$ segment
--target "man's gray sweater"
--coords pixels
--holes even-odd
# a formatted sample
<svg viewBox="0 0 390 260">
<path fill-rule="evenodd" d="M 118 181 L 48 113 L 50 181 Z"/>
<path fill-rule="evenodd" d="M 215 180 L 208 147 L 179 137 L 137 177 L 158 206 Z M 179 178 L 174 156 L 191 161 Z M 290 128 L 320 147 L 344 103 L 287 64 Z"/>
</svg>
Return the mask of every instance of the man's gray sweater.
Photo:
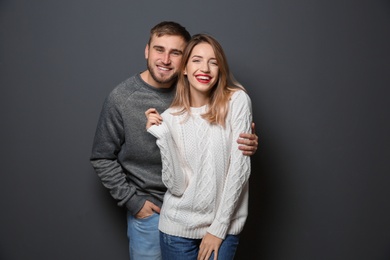
<svg viewBox="0 0 390 260">
<path fill-rule="evenodd" d="M 119 206 L 126 206 L 133 216 L 143 207 L 146 199 L 161 207 L 164 194 L 166 190 L 161 178 L 161 172 L 162 168 L 160 151 L 156 144 L 156 139 L 146 131 L 146 122 L 145 111 L 150 108 L 156 108 L 160 114 L 169 107 L 174 95 L 174 87 L 167 89 L 159 89 L 146 84 L 141 78 L 139 73 L 118 85 L 108 96 L 104 103 L 98 123 L 92 149 L 91 163 L 103 184 L 110 192 L 113 198 L 117 200 Z"/>
</svg>

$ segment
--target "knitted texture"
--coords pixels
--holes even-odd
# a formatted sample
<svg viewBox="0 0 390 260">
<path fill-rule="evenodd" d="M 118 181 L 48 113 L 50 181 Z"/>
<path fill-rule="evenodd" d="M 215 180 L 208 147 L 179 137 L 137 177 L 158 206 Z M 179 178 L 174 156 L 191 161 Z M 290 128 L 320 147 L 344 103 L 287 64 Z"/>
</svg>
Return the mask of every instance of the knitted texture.
<svg viewBox="0 0 390 260">
<path fill-rule="evenodd" d="M 163 164 L 162 175 L 163 182 L 167 188 L 160 216 L 159 229 L 167 234 L 190 238 L 201 238 L 208 232 L 223 239 L 228 234 L 237 234 L 241 232 L 247 218 L 248 194 L 248 181 L 250 174 L 250 157 L 244 156 L 238 148 L 237 140 L 240 133 L 249 132 L 252 120 L 251 102 L 247 94 L 243 91 L 239 90 L 232 95 L 229 105 L 229 110 L 225 128 L 216 124 L 211 125 L 200 116 L 206 111 L 207 107 L 191 108 L 191 115 L 171 115 L 175 110 L 171 108 L 162 114 L 163 122 L 160 126 L 154 125 L 147 130 L 157 138 L 157 144 L 160 149 Z"/>
<path fill-rule="evenodd" d="M 110 192 L 113 198 L 117 200 L 118 204 L 127 208 L 132 215 L 136 214 L 143 206 L 146 200 L 153 202 L 160 207 L 166 190 L 161 178 L 161 160 L 160 151 L 156 144 L 156 139 L 145 131 L 146 122 L 145 111 L 153 106 L 159 111 L 165 111 L 172 101 L 176 88 L 163 89 L 155 88 L 145 83 L 138 74 L 124 81 L 111 91 L 104 103 L 96 130 L 91 157 L 91 162 L 102 183 Z"/>
</svg>

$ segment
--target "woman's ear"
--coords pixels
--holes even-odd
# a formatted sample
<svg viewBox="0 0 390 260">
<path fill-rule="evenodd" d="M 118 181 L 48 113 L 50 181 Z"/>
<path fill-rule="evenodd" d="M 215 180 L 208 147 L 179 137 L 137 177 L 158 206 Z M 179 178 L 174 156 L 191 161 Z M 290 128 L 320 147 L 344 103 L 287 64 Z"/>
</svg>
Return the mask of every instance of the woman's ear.
<svg viewBox="0 0 390 260">
<path fill-rule="evenodd" d="M 183 72 L 184 75 L 188 75 L 187 74 L 186 68 Z"/>
</svg>

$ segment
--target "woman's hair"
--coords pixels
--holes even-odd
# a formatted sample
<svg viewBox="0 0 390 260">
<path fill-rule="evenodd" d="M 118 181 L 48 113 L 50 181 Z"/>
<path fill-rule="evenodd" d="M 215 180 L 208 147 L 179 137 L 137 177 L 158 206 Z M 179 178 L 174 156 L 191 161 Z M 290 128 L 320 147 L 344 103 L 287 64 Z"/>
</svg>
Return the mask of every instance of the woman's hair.
<svg viewBox="0 0 390 260">
<path fill-rule="evenodd" d="M 210 98 L 207 112 L 201 116 L 212 124 L 218 124 L 224 126 L 229 107 L 229 100 L 233 92 L 240 89 L 245 91 L 244 87 L 235 80 L 229 69 L 228 63 L 223 49 L 216 39 L 209 35 L 205 34 L 197 34 L 192 37 L 184 51 L 181 63 L 179 68 L 179 72 L 176 94 L 172 103 L 171 106 L 179 109 L 179 111 L 175 113 L 176 115 L 185 113 L 190 114 L 190 85 L 187 76 L 183 73 L 187 65 L 192 51 L 195 46 L 201 43 L 205 43 L 210 44 L 214 51 L 218 66 L 219 73 L 218 74 L 218 78 L 215 84 L 210 91 Z"/>
</svg>

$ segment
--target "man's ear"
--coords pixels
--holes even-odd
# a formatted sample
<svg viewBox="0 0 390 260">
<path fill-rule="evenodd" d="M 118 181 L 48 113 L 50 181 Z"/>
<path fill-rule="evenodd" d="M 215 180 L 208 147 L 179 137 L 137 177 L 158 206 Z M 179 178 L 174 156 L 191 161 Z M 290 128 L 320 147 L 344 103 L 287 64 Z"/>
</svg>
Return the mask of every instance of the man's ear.
<svg viewBox="0 0 390 260">
<path fill-rule="evenodd" d="M 147 44 L 145 48 L 145 59 L 148 59 L 149 53 L 149 44 Z"/>
</svg>

